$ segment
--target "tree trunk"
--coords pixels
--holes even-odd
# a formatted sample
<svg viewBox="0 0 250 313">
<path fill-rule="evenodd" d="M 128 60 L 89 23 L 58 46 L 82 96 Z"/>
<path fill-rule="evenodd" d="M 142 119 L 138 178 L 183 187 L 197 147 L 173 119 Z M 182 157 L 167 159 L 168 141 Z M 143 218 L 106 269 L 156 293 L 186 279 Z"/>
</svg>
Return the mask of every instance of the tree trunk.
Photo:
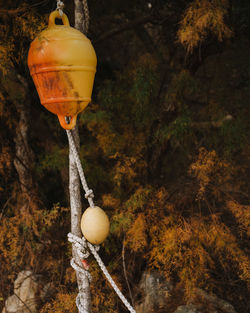
<svg viewBox="0 0 250 313">
<path fill-rule="evenodd" d="M 84 19 L 83 6 L 82 1 L 78 0 L 74 0 L 75 6 L 75 28 L 82 32 L 84 32 Z"/>
<path fill-rule="evenodd" d="M 34 155 L 29 143 L 29 138 L 28 134 L 29 130 L 30 114 L 29 110 L 30 98 L 28 92 L 28 85 L 25 78 L 16 73 L 14 69 L 10 69 L 4 80 L 2 82 L 2 88 L 4 91 L 9 102 L 14 104 L 17 113 L 18 121 L 17 120 L 16 134 L 14 138 L 15 146 L 15 152 L 14 165 L 18 174 L 21 192 L 21 199 L 19 198 L 21 205 L 27 209 L 36 209 L 40 203 L 38 195 L 37 185 L 34 180 L 33 177 Z"/>
<path fill-rule="evenodd" d="M 37 188 L 32 175 L 32 171 L 34 163 L 34 155 L 32 150 L 28 142 L 29 118 L 29 112 L 26 103 L 20 103 L 15 106 L 19 114 L 19 120 L 17 128 L 16 136 L 14 140 L 15 141 L 16 155 L 14 161 L 14 165 L 18 174 L 19 178 L 20 185 L 23 197 L 23 201 L 26 202 L 31 209 L 37 209 L 38 203 Z"/>
<path fill-rule="evenodd" d="M 75 163 L 73 154 L 71 148 L 70 144 L 69 167 L 69 189 L 70 195 L 71 217 L 71 233 L 79 237 L 82 237 L 80 226 L 81 217 L 82 213 L 81 192 L 80 180 L 76 164 Z M 86 306 L 85 310 L 90 312 L 91 308 L 91 299 L 89 281 L 87 276 L 80 275 L 76 271 L 79 292 L 85 300 L 84 302 Z M 80 143 L 78 130 L 77 125 L 72 133 L 77 150 L 79 151 Z M 76 248 L 73 244 L 72 249 L 72 255 L 75 260 L 76 264 L 82 267 L 81 259 L 79 257 Z"/>
<path fill-rule="evenodd" d="M 82 212 L 81 193 L 81 189 L 79 176 L 77 168 L 74 159 L 71 146 L 70 145 L 69 168 L 69 189 L 70 195 L 71 217 L 71 233 L 79 237 L 82 237 L 80 226 Z M 85 300 L 85 310 L 91 312 L 91 299 L 89 281 L 87 276 L 80 275 L 76 272 L 79 291 Z M 79 0 L 75 0 L 75 28 L 83 32 L 83 24 L 84 20 L 82 3 Z M 80 145 L 80 141 L 79 136 L 78 127 L 76 126 L 72 133 L 76 146 L 79 152 Z M 72 254 L 74 258 L 76 263 L 81 267 L 83 266 L 80 259 L 78 256 L 76 249 L 73 244 L 72 249 Z"/>
</svg>

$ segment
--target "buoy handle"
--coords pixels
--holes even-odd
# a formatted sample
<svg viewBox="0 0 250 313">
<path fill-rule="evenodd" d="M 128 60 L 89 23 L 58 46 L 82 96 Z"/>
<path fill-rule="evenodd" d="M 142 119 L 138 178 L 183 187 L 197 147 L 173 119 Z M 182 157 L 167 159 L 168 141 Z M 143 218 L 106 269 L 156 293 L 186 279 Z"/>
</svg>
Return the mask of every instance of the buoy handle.
<svg viewBox="0 0 250 313">
<path fill-rule="evenodd" d="M 67 130 L 71 130 L 72 129 L 76 126 L 77 116 L 78 115 L 75 115 L 71 116 L 70 123 L 68 124 L 65 119 L 65 116 L 63 115 L 58 115 L 58 117 L 61 127 L 62 127 Z"/>
<path fill-rule="evenodd" d="M 55 23 L 56 18 L 61 19 L 62 19 L 63 25 L 68 26 L 70 26 L 70 24 L 67 16 L 64 12 L 62 16 L 61 16 L 58 10 L 53 11 L 51 14 L 50 13 L 48 25 L 49 27 L 57 25 Z"/>
</svg>

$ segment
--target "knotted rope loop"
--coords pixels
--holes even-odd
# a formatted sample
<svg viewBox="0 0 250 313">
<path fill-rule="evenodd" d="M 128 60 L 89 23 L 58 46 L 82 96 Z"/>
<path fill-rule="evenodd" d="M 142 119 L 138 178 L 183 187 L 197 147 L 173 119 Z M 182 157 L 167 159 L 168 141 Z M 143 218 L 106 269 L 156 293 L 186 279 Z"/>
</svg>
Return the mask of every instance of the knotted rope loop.
<svg viewBox="0 0 250 313">
<path fill-rule="evenodd" d="M 63 12 L 64 4 L 62 1 L 58 0 L 57 1 L 57 9 L 59 12 L 60 16 L 63 16 Z"/>
<path fill-rule="evenodd" d="M 85 194 L 85 198 L 87 198 L 85 199 L 92 198 L 93 200 L 94 196 L 93 190 L 89 189 Z"/>
<path fill-rule="evenodd" d="M 68 240 L 75 246 L 76 250 L 77 253 L 81 260 L 82 259 L 87 259 L 90 254 L 88 250 L 87 243 L 85 238 L 80 238 L 77 236 L 69 232 L 68 236 Z M 72 258 L 70 262 L 70 263 L 72 267 L 78 274 L 81 278 L 81 275 L 86 276 L 91 283 L 92 278 L 90 273 L 89 273 L 87 269 L 85 269 L 77 264 L 74 258 Z M 86 303 L 85 298 L 81 291 L 82 290 L 80 290 L 77 296 L 76 301 L 76 305 L 78 309 L 79 313 L 90 313 L 86 308 Z"/>
<path fill-rule="evenodd" d="M 84 238 L 79 238 L 79 237 L 74 235 L 71 233 L 69 233 L 68 236 L 68 241 L 72 243 L 76 248 L 78 254 L 81 259 L 85 259 L 89 257 L 90 254 L 88 250 L 86 239 L 83 237 Z"/>
</svg>

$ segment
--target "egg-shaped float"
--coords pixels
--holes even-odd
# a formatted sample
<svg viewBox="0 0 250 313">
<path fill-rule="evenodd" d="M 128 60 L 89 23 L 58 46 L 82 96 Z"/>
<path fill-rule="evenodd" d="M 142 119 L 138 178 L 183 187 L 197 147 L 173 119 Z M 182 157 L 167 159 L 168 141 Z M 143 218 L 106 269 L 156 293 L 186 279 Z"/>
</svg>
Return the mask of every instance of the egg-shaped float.
<svg viewBox="0 0 250 313">
<path fill-rule="evenodd" d="M 86 209 L 82 216 L 81 221 L 81 229 L 84 236 L 90 243 L 95 244 L 100 244 L 105 240 L 109 233 L 109 231 L 110 225 L 108 216 L 106 214 L 100 207 L 94 206 L 95 207 L 90 207 Z"/>
</svg>

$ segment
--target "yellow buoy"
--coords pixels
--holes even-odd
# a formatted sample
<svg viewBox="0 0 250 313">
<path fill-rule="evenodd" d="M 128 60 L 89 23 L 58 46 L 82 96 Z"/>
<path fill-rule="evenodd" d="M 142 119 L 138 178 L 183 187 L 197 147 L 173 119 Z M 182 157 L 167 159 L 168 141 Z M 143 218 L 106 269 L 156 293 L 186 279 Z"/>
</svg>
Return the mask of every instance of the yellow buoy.
<svg viewBox="0 0 250 313">
<path fill-rule="evenodd" d="M 81 229 L 84 236 L 90 243 L 95 244 L 100 244 L 105 240 L 109 233 L 109 228 L 110 226 L 109 219 L 105 212 L 99 207 L 95 206 L 96 207 L 91 207 L 87 208 L 82 216 L 81 223 Z"/>
<path fill-rule="evenodd" d="M 59 11 L 57 10 L 50 14 L 48 27 L 40 33 L 30 45 L 28 60 L 28 65 L 42 104 L 47 109 L 51 112 L 58 115 L 61 126 L 66 129 L 73 129 L 76 124 L 77 114 L 85 109 L 85 108 L 91 100 L 92 91 L 96 69 L 97 61 L 96 55 L 93 47 L 89 39 L 79 31 L 70 26 L 69 21 L 66 15 L 60 16 Z M 63 25 L 55 25 L 56 18 L 62 19 Z M 71 117 L 70 123 L 66 124 L 65 117 Z"/>
</svg>

